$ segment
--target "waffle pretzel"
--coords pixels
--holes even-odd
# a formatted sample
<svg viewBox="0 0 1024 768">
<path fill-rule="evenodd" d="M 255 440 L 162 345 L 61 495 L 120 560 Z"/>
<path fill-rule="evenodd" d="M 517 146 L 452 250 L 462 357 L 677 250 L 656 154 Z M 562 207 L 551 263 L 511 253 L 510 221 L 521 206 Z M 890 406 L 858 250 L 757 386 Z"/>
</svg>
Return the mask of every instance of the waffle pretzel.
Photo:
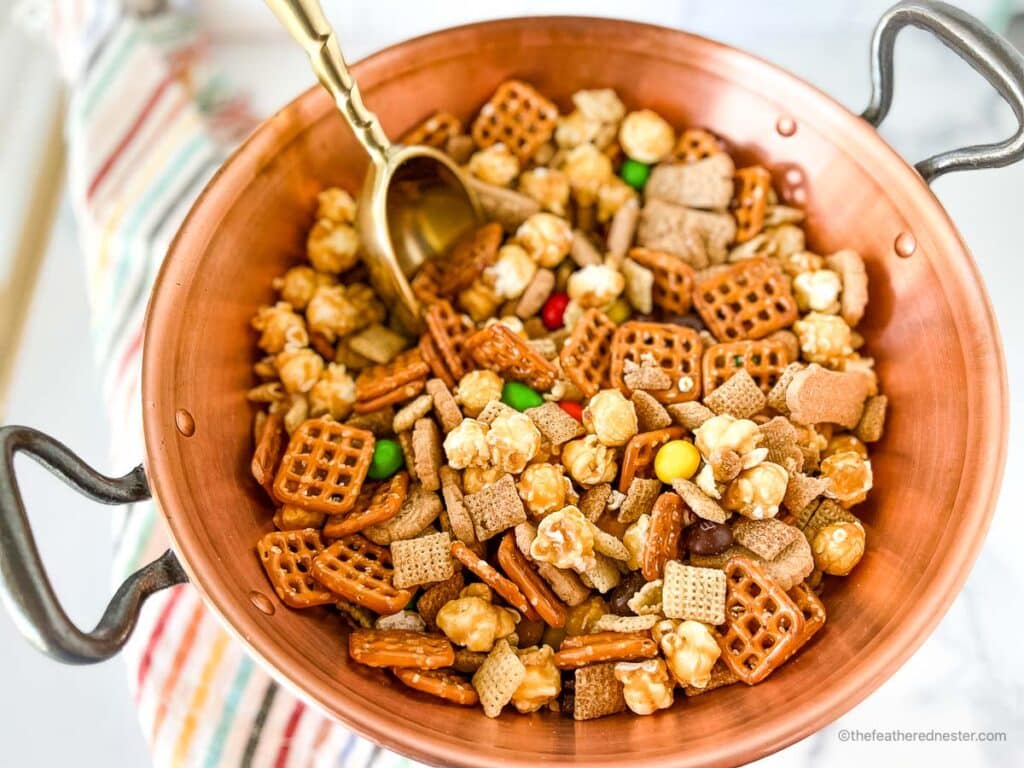
<svg viewBox="0 0 1024 768">
<path fill-rule="evenodd" d="M 759 339 L 778 329 L 791 325 L 797 318 L 798 310 L 796 302 L 778 263 L 762 258 L 752 258 L 715 272 L 695 286 L 694 305 L 707 327 L 720 342 Z"/>
<path fill-rule="evenodd" d="M 736 184 L 736 192 L 732 202 L 733 213 L 737 224 L 735 239 L 736 243 L 743 243 L 755 237 L 763 229 L 768 199 L 771 191 L 771 174 L 764 168 L 757 165 L 737 170 L 735 174 Z"/>
<path fill-rule="evenodd" d="M 527 384 L 537 390 L 549 390 L 554 384 L 557 377 L 557 371 L 551 363 L 543 357 L 525 340 L 502 323 L 495 323 L 471 335 L 465 342 L 465 347 L 468 353 L 480 366 L 496 372 L 504 376 Z"/>
<path fill-rule="evenodd" d="M 481 276 L 484 270 L 495 263 L 503 235 L 501 225 L 496 222 L 490 222 L 461 236 L 452 248 L 440 285 L 442 292 L 452 296 L 469 287 Z"/>
<path fill-rule="evenodd" d="M 558 108 L 531 86 L 519 80 L 508 80 L 499 85 L 491 99 L 482 108 L 472 126 L 472 137 L 479 147 L 488 147 L 499 142 L 503 144 L 522 161 L 530 159 L 539 147 L 550 139 L 554 131 L 558 117 Z"/>
<path fill-rule="evenodd" d="M 268 414 L 253 455 L 251 463 L 251 472 L 259 484 L 272 496 L 275 473 L 283 453 L 287 436 L 284 427 L 283 413 L 279 411 Z"/>
<path fill-rule="evenodd" d="M 370 526 L 390 520 L 397 514 L 408 493 L 409 485 L 409 474 L 403 471 L 395 474 L 387 481 L 371 485 L 365 484 L 354 510 L 344 515 L 332 515 L 326 522 L 323 528 L 323 535 L 329 539 L 340 538 L 361 531 Z"/>
<path fill-rule="evenodd" d="M 457 312 L 447 300 L 441 300 L 431 305 L 425 314 L 424 319 L 429 333 L 444 365 L 445 375 L 441 375 L 434 369 L 435 374 L 451 387 L 466 373 L 465 356 L 465 342 L 475 329 L 473 323 L 464 315 Z"/>
<path fill-rule="evenodd" d="M 515 583 L 501 574 L 487 562 L 481 558 L 468 546 L 464 542 L 456 540 L 451 545 L 452 556 L 478 577 L 517 610 L 528 618 L 535 619 L 539 618 L 537 613 Z"/>
<path fill-rule="evenodd" d="M 372 459 L 375 439 L 371 432 L 325 419 L 311 419 L 302 423 L 293 434 L 281 462 L 274 484 L 273 495 L 281 503 L 330 514 L 339 514 L 349 511 L 356 503 Z"/>
<path fill-rule="evenodd" d="M 555 665 L 560 669 L 575 669 L 597 663 L 615 661 L 635 661 L 656 657 L 658 653 L 658 646 L 647 631 L 640 632 L 603 632 L 565 637 L 559 651 L 554 654 Z"/>
<path fill-rule="evenodd" d="M 786 344 L 778 339 L 761 339 L 723 343 L 712 345 L 705 350 L 702 363 L 703 390 L 706 394 L 712 392 L 727 381 L 738 370 L 745 369 L 765 394 L 772 389 L 790 361 Z"/>
<path fill-rule="evenodd" d="M 560 362 L 564 373 L 587 397 L 591 397 L 607 385 L 609 376 L 611 343 L 616 327 L 599 309 L 589 309 L 582 316 L 565 342 L 560 353 Z"/>
<path fill-rule="evenodd" d="M 702 346 L 698 332 L 690 328 L 668 324 L 631 321 L 623 324 L 617 328 L 612 338 L 610 375 L 612 384 L 629 396 L 631 392 L 624 379 L 627 363 L 638 365 L 648 356 L 671 376 L 672 386 L 664 390 L 654 390 L 649 393 L 662 404 L 673 404 L 697 399 L 700 394 L 700 365 Z"/>
<path fill-rule="evenodd" d="M 823 603 L 806 582 L 801 582 L 789 590 L 787 594 L 801 612 L 805 621 L 804 630 L 800 644 L 801 647 L 823 627 L 826 622 L 826 611 Z"/>
<path fill-rule="evenodd" d="M 681 134 L 675 146 L 673 153 L 675 158 L 686 163 L 693 163 L 722 152 L 722 148 L 718 139 L 711 133 L 701 129 L 686 129 Z"/>
<path fill-rule="evenodd" d="M 508 531 L 503 538 L 497 554 L 499 565 L 511 581 L 516 584 L 542 620 L 552 627 L 564 627 L 566 619 L 566 607 L 537 572 L 516 545 L 514 532 Z"/>
<path fill-rule="evenodd" d="M 691 309 L 694 278 L 694 270 L 680 258 L 672 254 L 647 248 L 635 247 L 630 250 L 629 258 L 653 272 L 653 283 L 652 296 L 653 304 L 667 313 L 684 316 Z"/>
<path fill-rule="evenodd" d="M 804 615 L 789 596 L 765 572 L 760 565 L 745 557 L 738 556 L 729 558 L 724 567 L 727 583 L 726 608 L 726 621 L 723 632 L 717 638 L 722 651 L 722 660 L 742 681 L 750 685 L 760 682 L 792 655 L 803 644 L 806 624 Z"/>
<path fill-rule="evenodd" d="M 462 132 L 462 123 L 458 118 L 446 111 L 441 111 L 435 113 L 424 120 L 401 138 L 401 142 L 407 146 L 418 145 L 424 145 L 443 150 L 451 137 L 458 135 Z"/>
<path fill-rule="evenodd" d="M 624 449 L 619 484 L 619 491 L 626 494 L 634 477 L 648 477 L 652 474 L 654 459 L 658 449 L 670 440 L 681 438 L 684 434 L 683 427 L 675 426 L 659 430 L 637 434 L 631 438 Z"/>
<path fill-rule="evenodd" d="M 473 706 L 479 703 L 479 698 L 477 692 L 469 681 L 458 675 L 445 669 L 439 669 L 427 670 L 395 667 L 391 670 L 397 679 L 410 688 L 462 706 Z"/>
<path fill-rule="evenodd" d="M 296 531 L 273 531 L 262 537 L 257 544 L 257 550 L 269 580 L 279 598 L 288 606 L 294 608 L 305 608 L 336 602 L 337 596 L 319 584 L 309 573 L 313 560 L 322 550 L 320 535 L 314 528 Z"/>
<path fill-rule="evenodd" d="M 445 266 L 442 260 L 437 257 L 422 264 L 410 282 L 410 286 L 415 296 L 425 307 L 443 298 L 446 292 L 443 287 L 445 279 L 444 274 Z"/>
<path fill-rule="evenodd" d="M 356 413 L 368 413 L 411 398 L 421 393 L 425 387 L 426 378 L 430 375 L 430 368 L 418 348 L 413 348 L 399 354 L 390 363 L 373 366 L 362 371 L 356 379 L 356 402 L 353 409 Z"/>
<path fill-rule="evenodd" d="M 313 561 L 311 572 L 314 578 L 333 592 L 357 604 L 383 615 L 388 615 L 402 610 L 412 598 L 413 591 L 394 588 L 390 553 L 388 549 L 374 544 L 359 534 L 353 534 L 335 542 L 321 552 Z"/>
<path fill-rule="evenodd" d="M 354 629 L 349 636 L 349 649 L 351 658 L 358 663 L 373 667 L 409 668 L 426 670 L 447 667 L 455 662 L 454 650 L 449 640 L 443 635 L 407 630 Z"/>
<path fill-rule="evenodd" d="M 434 376 L 442 380 L 449 388 L 453 388 L 456 383 L 455 379 L 442 358 L 439 350 L 430 333 L 426 332 L 420 337 L 420 341 L 417 347 L 422 357 L 430 368 Z"/>
</svg>

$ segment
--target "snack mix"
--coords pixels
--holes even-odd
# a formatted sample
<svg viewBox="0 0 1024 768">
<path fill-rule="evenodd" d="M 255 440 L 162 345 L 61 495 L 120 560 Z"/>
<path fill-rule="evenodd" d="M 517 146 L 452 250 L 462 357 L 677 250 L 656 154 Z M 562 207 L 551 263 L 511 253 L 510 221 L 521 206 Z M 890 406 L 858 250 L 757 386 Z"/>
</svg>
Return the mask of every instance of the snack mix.
<svg viewBox="0 0 1024 768">
<path fill-rule="evenodd" d="M 413 339 L 391 322 L 360 261 L 353 197 L 337 187 L 322 191 L 307 242 L 307 259 L 274 281 L 278 299 L 252 318 L 260 354 L 249 399 L 256 407 L 252 471 L 278 510 L 256 549 L 277 595 L 291 609 L 334 606 L 352 627 L 347 645 L 353 662 L 386 669 L 408 688 L 462 706 L 480 706 L 488 717 L 550 710 L 581 721 L 627 710 L 646 716 L 727 684 L 757 684 L 798 652 L 825 623 L 822 578 L 848 576 L 865 553 L 867 527 L 854 512 L 873 488 L 869 445 L 882 438 L 887 403 L 856 329 L 868 300 L 865 263 L 853 250 L 822 256 L 806 249 L 802 211 L 781 203 L 763 166 L 736 168 L 722 141 L 705 130 L 680 127 L 650 109 L 629 110 L 612 89 L 579 91 L 565 114 L 527 83 L 503 83 L 467 128 L 447 112 L 433 116 L 409 136 L 439 146 L 461 163 L 478 191 L 488 222 L 457 241 L 446 257 L 422 267 L 410 284 L 424 308 L 425 333 Z"/>
</svg>

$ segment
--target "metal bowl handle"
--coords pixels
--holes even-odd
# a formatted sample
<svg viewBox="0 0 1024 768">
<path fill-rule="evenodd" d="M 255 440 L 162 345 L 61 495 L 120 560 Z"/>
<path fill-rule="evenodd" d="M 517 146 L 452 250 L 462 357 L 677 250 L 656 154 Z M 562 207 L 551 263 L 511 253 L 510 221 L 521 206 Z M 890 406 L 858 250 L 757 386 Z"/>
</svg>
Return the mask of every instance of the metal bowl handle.
<svg viewBox="0 0 1024 768">
<path fill-rule="evenodd" d="M 888 10 L 878 22 L 872 39 L 871 78 L 872 93 L 869 105 L 861 116 L 876 127 L 880 126 L 890 109 L 893 96 L 893 53 L 895 40 L 900 30 L 909 25 L 929 31 L 988 81 L 1011 108 L 1019 124 L 1013 137 L 999 143 L 974 145 L 941 153 L 917 163 L 915 167 L 928 184 L 947 172 L 1007 166 L 1024 157 L 1024 57 L 1008 42 L 985 27 L 978 19 L 947 3 L 927 0 L 900 2 Z"/>
<path fill-rule="evenodd" d="M 40 558 L 26 513 L 14 470 L 14 456 L 23 451 L 70 486 L 89 498 L 107 504 L 127 504 L 151 498 L 143 467 L 139 466 L 121 478 L 109 478 L 97 472 L 63 444 L 37 430 L 18 426 L 0 427 L 0 595 L 22 634 L 41 651 L 64 663 L 85 664 L 106 660 L 117 653 L 128 639 L 136 623 L 142 603 L 150 594 L 188 580 L 175 555 L 169 549 L 159 558 L 128 577 L 113 596 L 94 630 L 84 633 L 67 616 L 54 592 Z"/>
</svg>

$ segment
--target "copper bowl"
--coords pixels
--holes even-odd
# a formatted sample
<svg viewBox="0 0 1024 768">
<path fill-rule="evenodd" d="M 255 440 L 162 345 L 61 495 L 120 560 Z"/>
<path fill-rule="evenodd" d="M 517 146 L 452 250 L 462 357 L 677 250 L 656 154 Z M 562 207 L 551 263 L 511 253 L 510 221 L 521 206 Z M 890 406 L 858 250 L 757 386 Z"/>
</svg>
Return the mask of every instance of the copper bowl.
<svg viewBox="0 0 1024 768">
<path fill-rule="evenodd" d="M 223 622 L 278 679 L 314 706 L 381 745 L 428 763 L 476 768 L 519 765 L 714 766 L 744 763 L 795 742 L 838 718 L 886 680 L 921 644 L 959 592 L 985 535 L 1000 482 L 1006 441 L 1007 392 L 1003 358 L 993 313 L 971 255 L 944 209 L 919 174 L 879 137 L 874 127 L 808 84 L 746 53 L 682 32 L 619 21 L 581 18 L 528 18 L 484 23 L 431 34 L 382 51 L 354 67 L 366 100 L 394 137 L 439 108 L 469 119 L 499 83 L 510 76 L 529 81 L 566 108 L 571 92 L 584 87 L 612 86 L 630 106 L 652 107 L 678 126 L 705 126 L 724 138 L 738 161 L 768 166 L 785 198 L 806 208 L 809 247 L 818 252 L 854 247 L 867 259 L 872 297 L 862 330 L 892 404 L 886 436 L 873 454 L 875 490 L 861 510 L 868 532 L 869 550 L 852 578 L 830 581 L 824 594 L 829 623 L 797 658 L 756 688 L 739 685 L 685 701 L 653 717 L 623 715 L 580 723 L 548 713 L 487 719 L 478 711 L 449 706 L 406 689 L 382 673 L 353 664 L 346 656 L 342 623 L 331 609 L 296 612 L 280 605 L 253 553 L 254 541 L 271 529 L 271 505 L 249 474 L 251 413 L 244 402 L 256 349 L 247 324 L 256 307 L 273 300 L 271 279 L 302 258 L 318 191 L 329 184 L 358 189 L 366 160 L 325 92 L 312 88 L 262 125 L 222 168 L 195 205 L 165 260 L 148 310 L 143 378 L 147 471 L 185 571 Z"/>
</svg>

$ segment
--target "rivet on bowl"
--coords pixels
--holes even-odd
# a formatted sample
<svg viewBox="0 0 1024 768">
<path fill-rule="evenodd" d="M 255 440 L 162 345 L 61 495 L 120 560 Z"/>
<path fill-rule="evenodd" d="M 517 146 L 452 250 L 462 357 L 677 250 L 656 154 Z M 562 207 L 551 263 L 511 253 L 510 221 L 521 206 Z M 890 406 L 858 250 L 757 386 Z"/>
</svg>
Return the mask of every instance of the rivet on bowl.
<svg viewBox="0 0 1024 768">
<path fill-rule="evenodd" d="M 266 615 L 273 615 L 275 612 L 275 607 L 272 601 L 263 593 L 256 590 L 249 591 L 248 597 L 253 606 Z"/>
<path fill-rule="evenodd" d="M 779 134 L 784 137 L 791 137 L 796 133 L 797 125 L 795 120 L 787 116 L 784 116 L 779 118 L 776 124 L 776 129 Z"/>
<path fill-rule="evenodd" d="M 915 236 L 908 232 L 902 232 L 896 238 L 894 242 L 894 249 L 897 255 L 902 258 L 907 258 L 911 256 L 915 253 L 917 245 Z"/>
<path fill-rule="evenodd" d="M 175 424 L 179 432 L 186 437 L 191 437 L 195 432 L 195 422 L 194 418 L 190 412 L 184 409 L 178 409 L 175 414 Z"/>
</svg>

